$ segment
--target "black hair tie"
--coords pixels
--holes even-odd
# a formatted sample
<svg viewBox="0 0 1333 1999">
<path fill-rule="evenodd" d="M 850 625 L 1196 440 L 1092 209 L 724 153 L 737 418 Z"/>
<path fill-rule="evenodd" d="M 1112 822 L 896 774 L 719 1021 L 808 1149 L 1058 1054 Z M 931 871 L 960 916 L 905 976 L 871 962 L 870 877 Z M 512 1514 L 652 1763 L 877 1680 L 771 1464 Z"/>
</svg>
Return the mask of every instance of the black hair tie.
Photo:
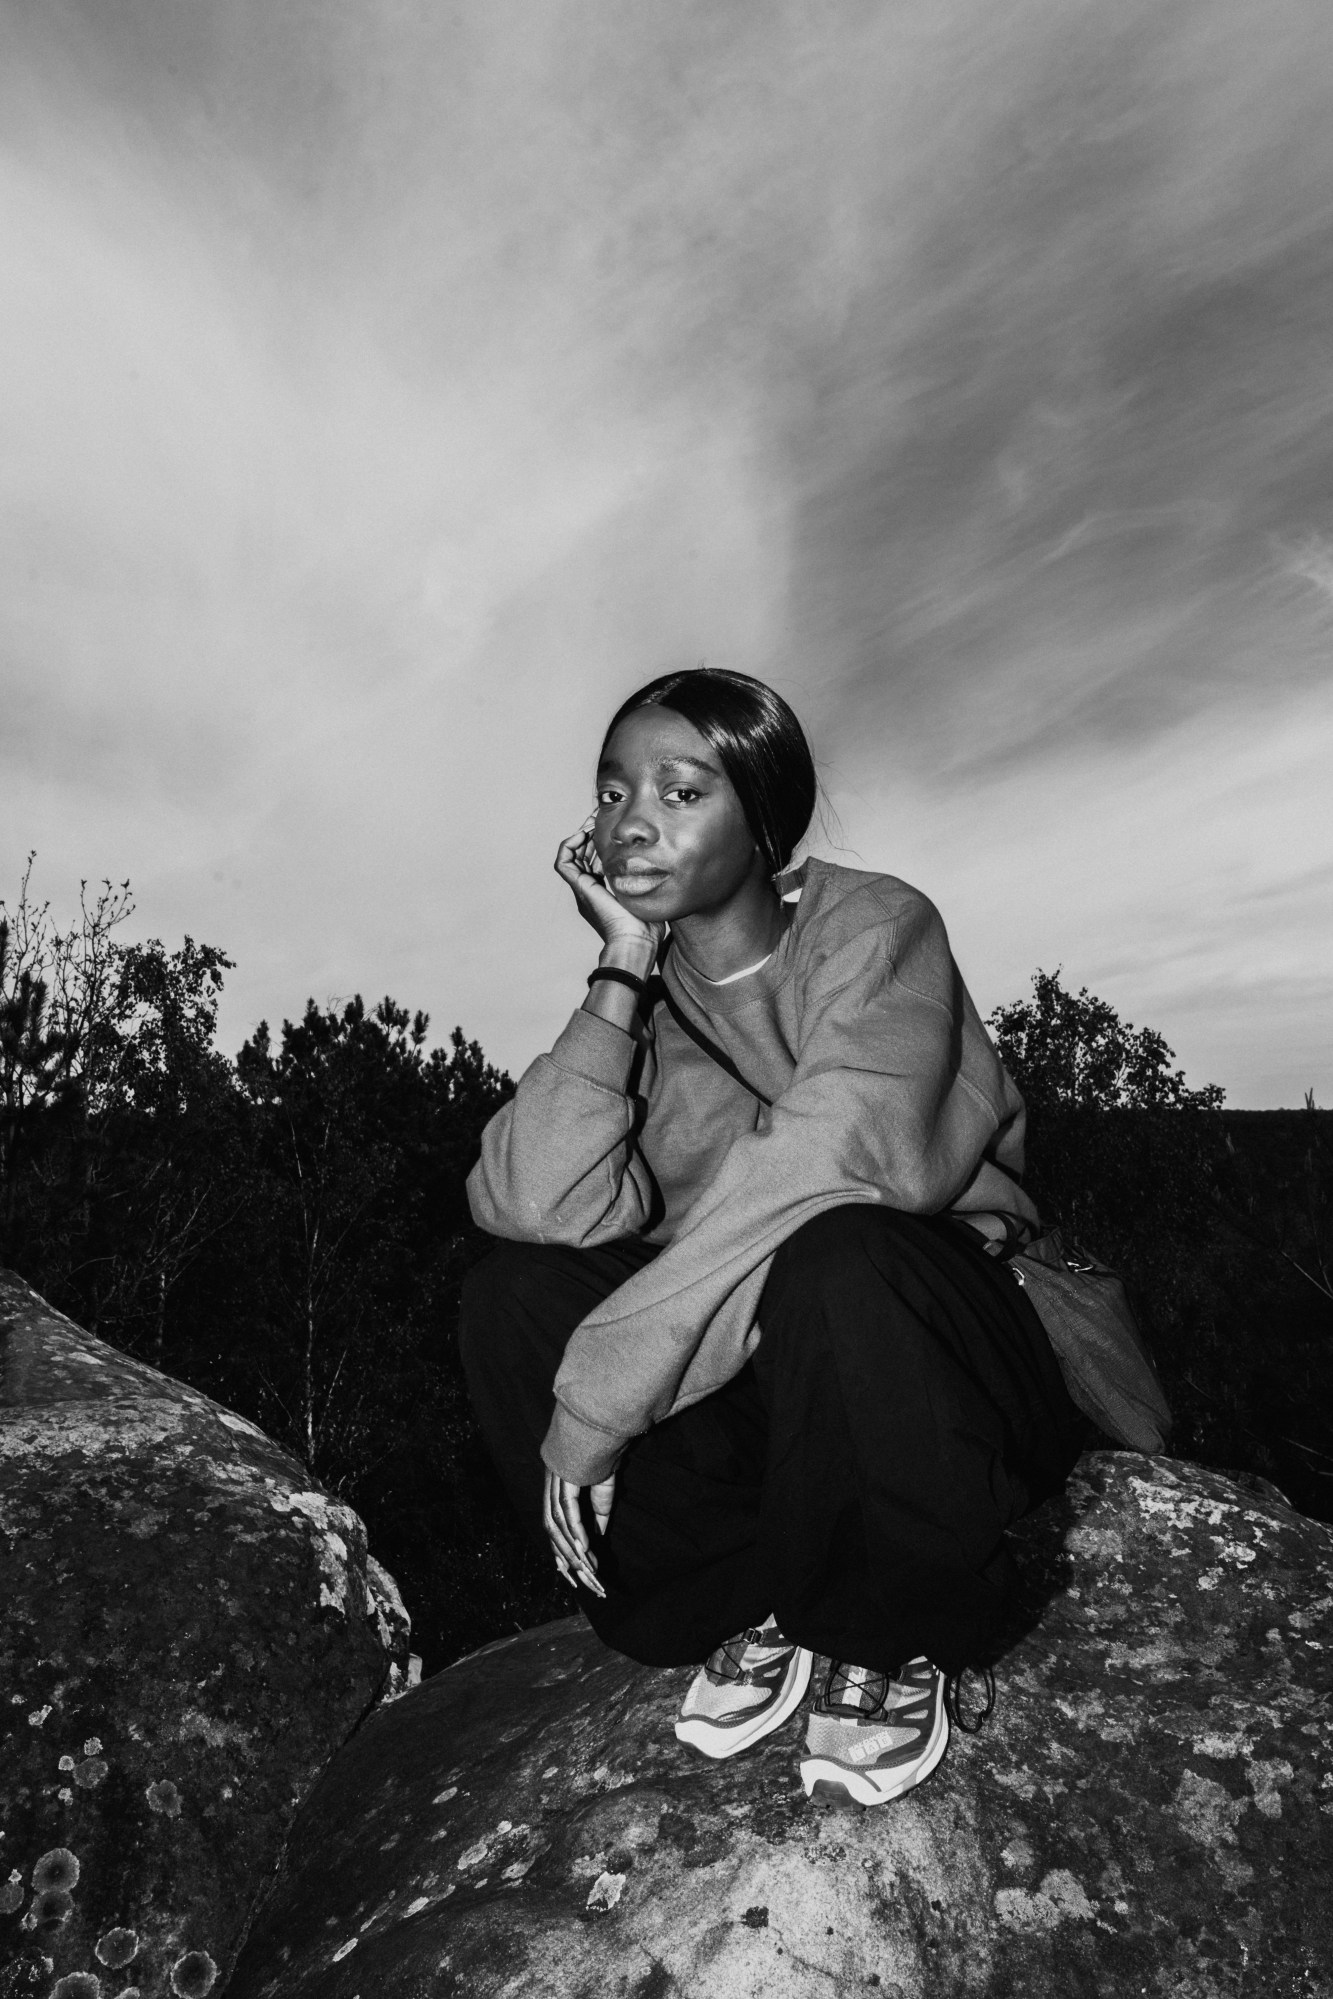
<svg viewBox="0 0 1333 1999">
<path fill-rule="evenodd" d="M 587 985 L 591 988 L 597 981 L 611 981 L 626 986 L 641 997 L 646 989 L 646 980 L 620 968 L 612 966 L 599 966 L 587 977 Z"/>
</svg>

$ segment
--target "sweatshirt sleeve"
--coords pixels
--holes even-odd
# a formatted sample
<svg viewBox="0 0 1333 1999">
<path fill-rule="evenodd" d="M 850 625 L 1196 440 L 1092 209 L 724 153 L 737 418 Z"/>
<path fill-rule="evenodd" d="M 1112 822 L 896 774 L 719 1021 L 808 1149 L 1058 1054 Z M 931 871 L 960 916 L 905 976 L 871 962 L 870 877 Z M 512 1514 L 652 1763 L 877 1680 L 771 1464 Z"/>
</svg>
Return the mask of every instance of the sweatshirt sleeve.
<svg viewBox="0 0 1333 1999">
<path fill-rule="evenodd" d="M 479 1160 L 469 1176 L 466 1190 L 477 1225 L 503 1238 L 588 1248 L 644 1229 L 654 1201 L 651 1177 L 635 1146 L 636 1107 L 628 1089 L 636 1045 L 630 1035 L 602 1018 L 577 1010 L 549 1053 L 538 1057 L 521 1078 L 514 1097 L 497 1112 L 484 1129 Z"/>
<path fill-rule="evenodd" d="M 812 969 L 802 1007 L 801 1040 L 792 1081 L 759 1129 L 736 1140 L 669 1246 L 586 1318 L 570 1342 L 555 1383 L 556 1409 L 542 1452 L 545 1463 L 563 1476 L 586 1484 L 609 1474 L 630 1437 L 721 1385 L 755 1346 L 758 1303 L 775 1249 L 807 1220 L 832 1205 L 858 1199 L 927 1214 L 948 1209 L 967 1188 L 1009 1107 L 1010 1087 L 953 964 L 942 922 L 931 904 L 918 897 L 907 909 L 866 928 Z M 977 1084 L 962 1075 L 964 1040 Z"/>
</svg>

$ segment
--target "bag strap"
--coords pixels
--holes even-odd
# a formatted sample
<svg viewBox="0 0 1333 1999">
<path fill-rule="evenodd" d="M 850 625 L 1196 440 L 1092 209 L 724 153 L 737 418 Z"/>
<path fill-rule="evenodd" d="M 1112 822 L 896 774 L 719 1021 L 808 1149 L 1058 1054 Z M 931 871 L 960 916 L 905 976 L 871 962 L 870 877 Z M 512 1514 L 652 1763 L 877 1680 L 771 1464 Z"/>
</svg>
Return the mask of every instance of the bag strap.
<svg viewBox="0 0 1333 1999">
<path fill-rule="evenodd" d="M 1049 1232 L 1040 1222 L 1032 1223 L 1009 1212 L 996 1210 L 1005 1228 L 1005 1240 L 997 1252 L 1003 1260 L 1008 1261 L 1032 1247 L 1033 1243 Z"/>
<path fill-rule="evenodd" d="M 650 1013 L 659 1000 L 665 1005 L 675 1023 L 689 1039 L 719 1067 L 763 1105 L 771 1109 L 773 1100 L 760 1090 L 745 1077 L 730 1057 L 685 1015 L 668 988 L 660 970 L 669 946 L 669 938 L 659 959 L 659 970 L 647 982 L 645 995 Z"/>
<path fill-rule="evenodd" d="M 995 1260 L 1008 1264 L 1028 1251 L 1047 1232 L 1040 1223 L 1034 1224 L 1007 1211 L 996 1209 L 988 1211 L 1003 1226 L 1003 1237 L 990 1237 L 976 1223 L 975 1216 L 966 1211 L 949 1210 L 949 1219 L 965 1224 L 981 1241 L 986 1253 Z"/>
</svg>

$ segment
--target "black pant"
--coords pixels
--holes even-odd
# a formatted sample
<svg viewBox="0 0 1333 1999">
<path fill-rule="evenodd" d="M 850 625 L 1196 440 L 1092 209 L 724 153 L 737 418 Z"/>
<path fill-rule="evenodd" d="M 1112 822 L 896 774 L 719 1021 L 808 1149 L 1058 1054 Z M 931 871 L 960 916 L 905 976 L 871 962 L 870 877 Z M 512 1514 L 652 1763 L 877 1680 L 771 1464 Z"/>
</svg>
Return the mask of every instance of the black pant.
<svg viewBox="0 0 1333 1999">
<path fill-rule="evenodd" d="M 889 1670 L 922 1652 L 947 1671 L 984 1659 L 993 1645 L 1014 1573 L 1003 1530 L 1061 1483 L 1077 1455 L 1083 1431 L 1042 1328 L 1023 1291 L 960 1223 L 850 1203 L 818 1215 L 780 1247 L 760 1302 L 761 1342 L 751 1362 L 726 1386 L 632 1441 L 622 1459 L 609 1531 L 596 1545 L 606 1600 L 579 1589 L 581 1605 L 605 1643 L 649 1665 L 689 1664 L 773 1611 L 786 1637 L 843 1661 Z M 540 1534 L 541 1443 L 551 1416 L 553 1380 L 571 1332 L 597 1304 L 658 1252 L 634 1238 L 594 1250 L 500 1242 L 471 1272 L 464 1289 L 461 1341 L 464 1367 L 481 1427 L 519 1514 Z"/>
</svg>

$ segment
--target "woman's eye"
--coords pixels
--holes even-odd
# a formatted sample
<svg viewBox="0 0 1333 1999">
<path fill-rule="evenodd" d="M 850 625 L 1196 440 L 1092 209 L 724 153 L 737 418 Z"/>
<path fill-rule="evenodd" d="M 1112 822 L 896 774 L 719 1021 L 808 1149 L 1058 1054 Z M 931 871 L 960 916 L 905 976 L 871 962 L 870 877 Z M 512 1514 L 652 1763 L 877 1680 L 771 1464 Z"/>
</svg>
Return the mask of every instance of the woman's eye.
<svg viewBox="0 0 1333 1999">
<path fill-rule="evenodd" d="M 599 810 L 613 805 L 620 800 L 621 794 L 615 790 L 603 789 L 596 794 L 596 803 Z"/>
<path fill-rule="evenodd" d="M 696 800 L 702 795 L 689 787 L 672 787 L 667 794 L 668 798 L 687 803 Z"/>
</svg>

